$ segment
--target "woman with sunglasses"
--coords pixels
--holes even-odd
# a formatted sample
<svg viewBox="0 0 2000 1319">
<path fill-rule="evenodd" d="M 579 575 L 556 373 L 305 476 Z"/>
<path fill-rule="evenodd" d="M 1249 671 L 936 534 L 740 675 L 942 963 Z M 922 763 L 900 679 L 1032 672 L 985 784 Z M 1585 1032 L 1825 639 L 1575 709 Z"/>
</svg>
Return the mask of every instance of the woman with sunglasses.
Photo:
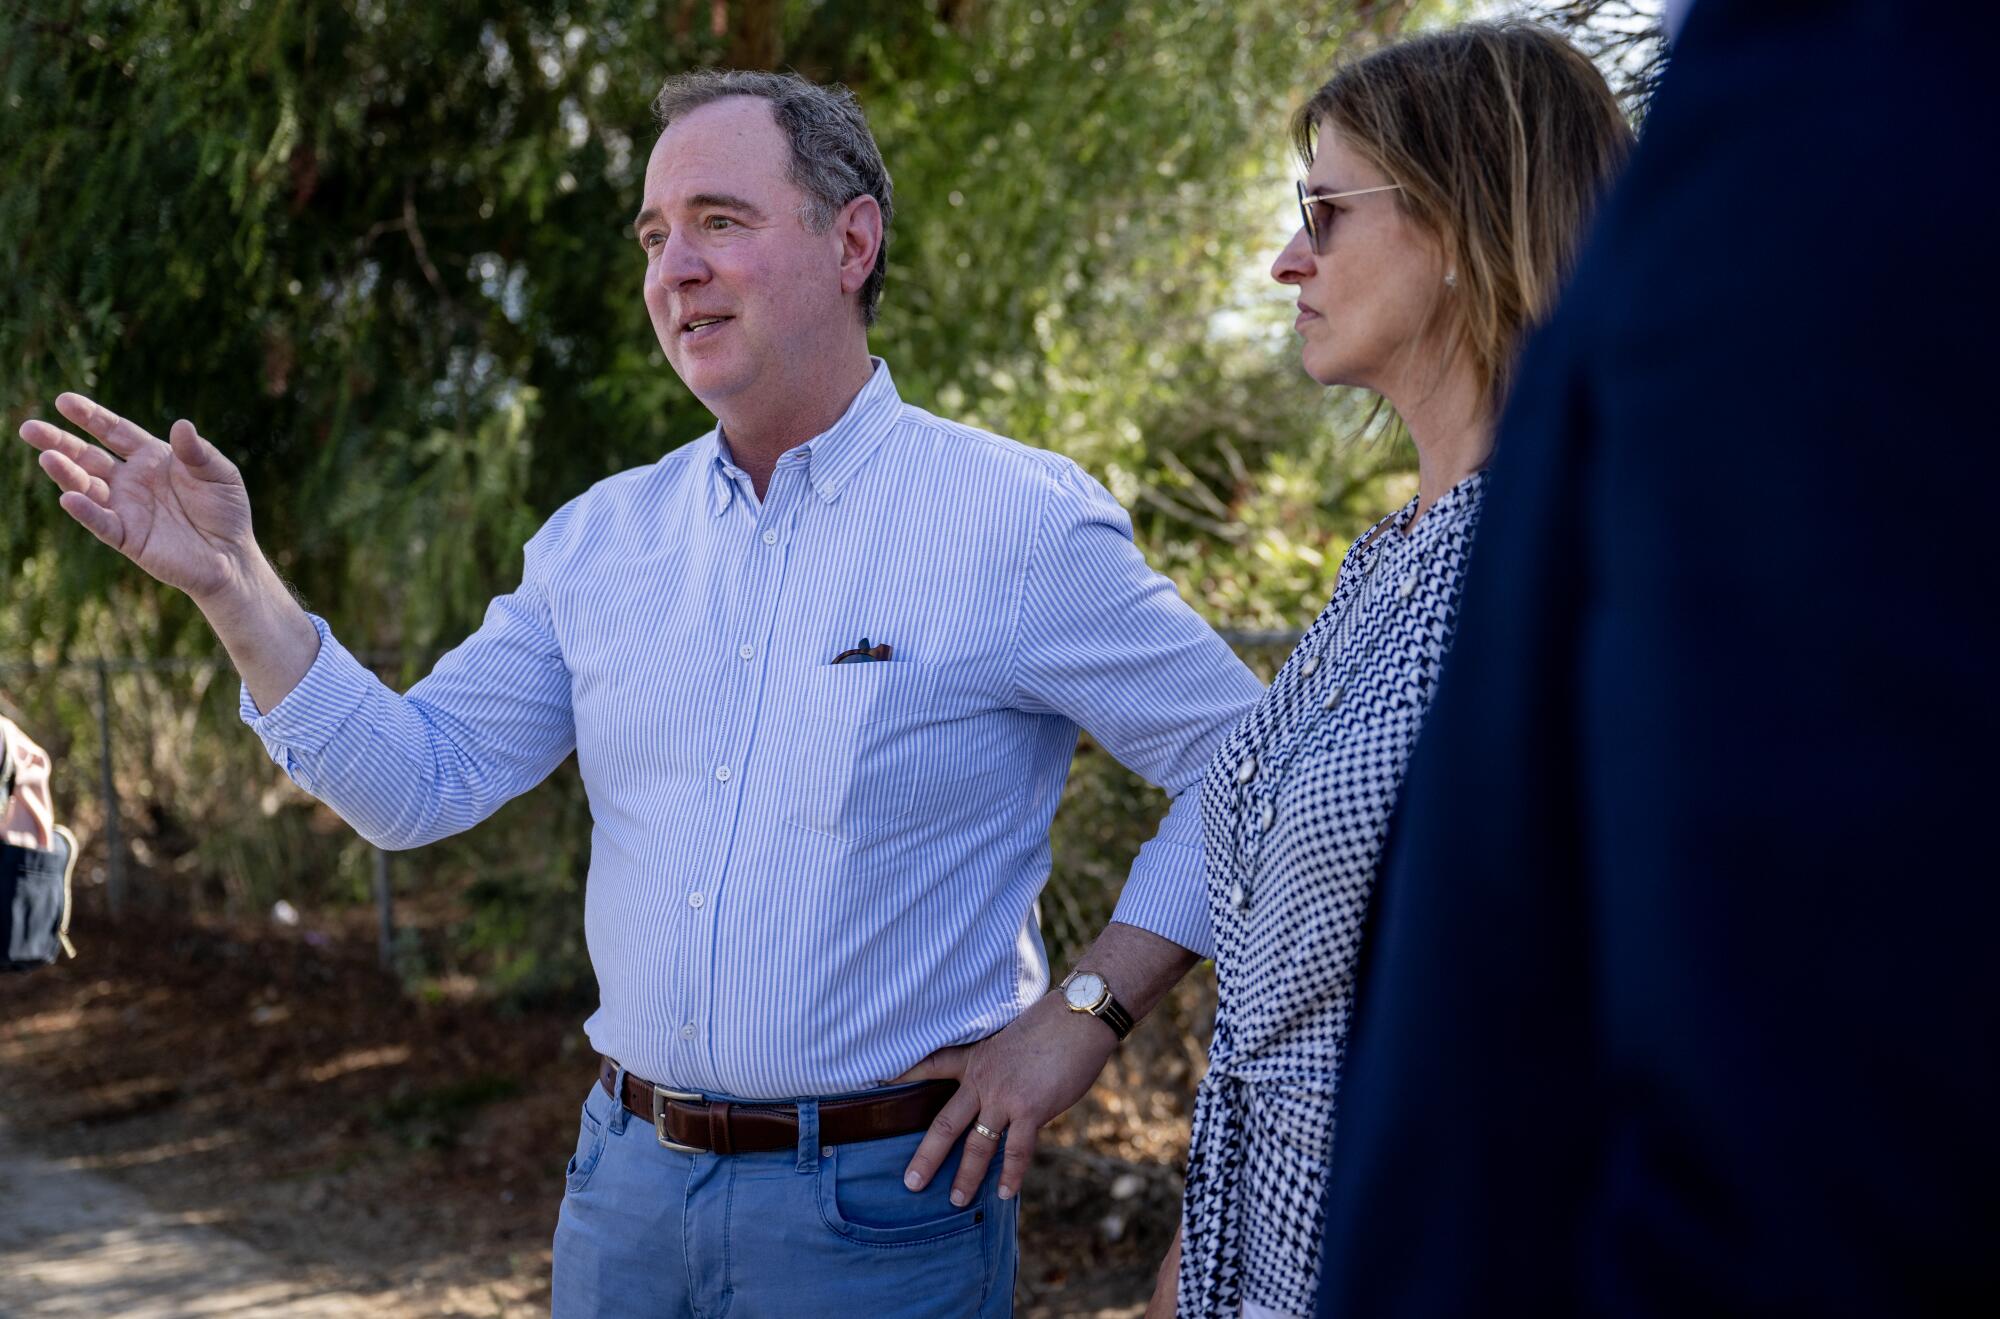
<svg viewBox="0 0 2000 1319">
<path fill-rule="evenodd" d="M 1296 289 L 1303 367 L 1317 383 L 1372 389 L 1397 411 L 1418 451 L 1418 493 L 1348 551 L 1330 603 L 1210 767 L 1203 786 L 1203 815 L 1220 1000 L 1208 1071 L 1196 1101 L 1181 1232 L 1163 1267 L 1149 1316 L 1301 1316 L 1312 1310 L 1336 1097 L 1365 913 L 1403 772 L 1452 633 L 1499 412 L 1522 335 L 1550 311 L 1595 201 L 1629 150 L 1631 131 L 1600 73 L 1564 40 L 1529 24 L 1478 25 L 1412 39 L 1377 51 L 1337 72 L 1296 115 L 1292 133 L 1308 173 L 1299 190 L 1303 225 L 1274 262 L 1273 278 Z"/>
</svg>

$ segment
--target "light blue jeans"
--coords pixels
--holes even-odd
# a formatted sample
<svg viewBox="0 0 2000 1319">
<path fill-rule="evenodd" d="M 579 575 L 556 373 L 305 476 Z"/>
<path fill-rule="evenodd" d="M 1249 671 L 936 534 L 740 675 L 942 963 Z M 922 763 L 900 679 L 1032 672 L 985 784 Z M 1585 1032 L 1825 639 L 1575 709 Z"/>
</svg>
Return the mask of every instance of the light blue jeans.
<svg viewBox="0 0 2000 1319">
<path fill-rule="evenodd" d="M 961 1211 L 947 1199 L 958 1151 L 921 1194 L 907 1191 L 901 1179 L 922 1134 L 834 1146 L 819 1144 L 817 1100 L 800 1101 L 800 1140 L 794 1151 L 724 1155 L 679 1153 L 659 1145 L 651 1123 L 633 1115 L 594 1082 L 586 1099 L 554 1240 L 553 1319 L 617 1316 L 641 1319 L 1002 1319 L 1011 1315 L 1016 1267 L 1016 1201 L 997 1199 L 998 1156 L 972 1202 Z"/>
</svg>

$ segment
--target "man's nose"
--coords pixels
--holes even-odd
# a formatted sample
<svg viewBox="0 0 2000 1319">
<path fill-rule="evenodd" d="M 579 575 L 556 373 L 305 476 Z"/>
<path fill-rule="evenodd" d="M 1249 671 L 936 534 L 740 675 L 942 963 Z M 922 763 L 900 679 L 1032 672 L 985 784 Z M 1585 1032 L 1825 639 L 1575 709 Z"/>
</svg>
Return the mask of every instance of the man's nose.
<svg viewBox="0 0 2000 1319">
<path fill-rule="evenodd" d="M 672 233 L 665 239 L 656 253 L 651 277 L 664 291 L 704 282 L 709 276 L 709 267 L 695 246 L 677 233 Z"/>
</svg>

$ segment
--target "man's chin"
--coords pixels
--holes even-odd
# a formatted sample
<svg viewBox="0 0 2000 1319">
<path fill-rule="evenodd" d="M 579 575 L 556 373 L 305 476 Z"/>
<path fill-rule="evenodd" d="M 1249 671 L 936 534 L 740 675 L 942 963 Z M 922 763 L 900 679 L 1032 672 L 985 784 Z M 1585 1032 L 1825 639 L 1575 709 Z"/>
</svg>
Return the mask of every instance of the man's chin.
<svg viewBox="0 0 2000 1319">
<path fill-rule="evenodd" d="M 693 395 L 712 412 L 749 388 L 754 373 L 739 365 L 698 360 L 671 362 L 678 376 Z"/>
</svg>

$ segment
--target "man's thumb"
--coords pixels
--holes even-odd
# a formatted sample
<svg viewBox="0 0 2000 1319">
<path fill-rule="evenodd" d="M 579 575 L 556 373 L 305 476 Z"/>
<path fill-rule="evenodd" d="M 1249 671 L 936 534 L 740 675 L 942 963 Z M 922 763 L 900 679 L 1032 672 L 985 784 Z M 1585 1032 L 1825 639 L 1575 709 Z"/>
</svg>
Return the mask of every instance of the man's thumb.
<svg viewBox="0 0 2000 1319">
<path fill-rule="evenodd" d="M 933 1053 L 894 1080 L 893 1084 L 930 1080 L 958 1080 L 963 1078 L 965 1059 L 969 1051 L 968 1046 L 948 1046 Z"/>
</svg>

